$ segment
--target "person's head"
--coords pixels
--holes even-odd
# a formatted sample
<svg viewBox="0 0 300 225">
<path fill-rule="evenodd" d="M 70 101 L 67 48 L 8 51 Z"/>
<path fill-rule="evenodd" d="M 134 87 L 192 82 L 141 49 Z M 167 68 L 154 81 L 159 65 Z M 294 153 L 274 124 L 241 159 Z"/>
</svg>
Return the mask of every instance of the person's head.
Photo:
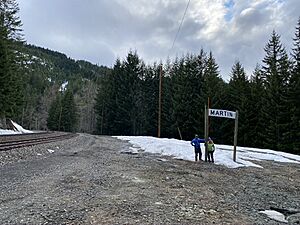
<svg viewBox="0 0 300 225">
<path fill-rule="evenodd" d="M 195 138 L 198 138 L 198 136 L 199 135 L 195 134 Z"/>
</svg>

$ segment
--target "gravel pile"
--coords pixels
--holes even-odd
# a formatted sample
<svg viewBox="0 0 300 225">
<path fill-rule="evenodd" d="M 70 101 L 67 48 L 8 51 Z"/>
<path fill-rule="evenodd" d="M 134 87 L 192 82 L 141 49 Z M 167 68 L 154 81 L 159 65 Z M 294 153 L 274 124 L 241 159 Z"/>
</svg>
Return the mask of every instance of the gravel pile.
<svg viewBox="0 0 300 225">
<path fill-rule="evenodd" d="M 300 165 L 270 162 L 257 162 L 265 168 L 247 168 L 229 169 L 222 166 L 201 162 L 193 162 L 173 159 L 169 157 L 146 153 L 141 150 L 132 155 L 127 152 L 131 145 L 127 142 L 110 137 L 81 134 L 73 139 L 5 152 L 0 152 L 1 169 L 0 182 L 0 221 L 4 224 L 256 224 L 260 225 L 287 224 L 269 218 L 259 211 L 271 209 L 282 209 L 289 224 L 300 224 L 298 209 L 300 212 Z"/>
</svg>

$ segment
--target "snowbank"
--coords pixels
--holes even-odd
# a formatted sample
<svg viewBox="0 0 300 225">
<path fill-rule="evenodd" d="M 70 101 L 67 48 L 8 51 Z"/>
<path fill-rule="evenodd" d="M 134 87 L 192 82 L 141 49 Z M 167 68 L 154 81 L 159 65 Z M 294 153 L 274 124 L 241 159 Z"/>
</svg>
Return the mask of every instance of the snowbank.
<svg viewBox="0 0 300 225">
<path fill-rule="evenodd" d="M 216 148 L 214 155 L 215 160 L 215 164 L 223 165 L 230 168 L 247 167 L 249 166 L 262 168 L 261 166 L 256 164 L 250 161 L 272 160 L 280 162 L 295 163 L 300 163 L 300 156 L 295 155 L 287 153 L 275 151 L 267 149 L 250 148 L 242 147 L 237 147 L 237 159 L 235 163 L 233 160 L 233 146 L 215 144 Z M 139 147 L 147 152 L 156 153 L 158 154 L 171 156 L 175 158 L 187 160 L 194 161 L 194 149 L 192 145 L 191 147 L 190 141 L 184 141 L 175 139 L 159 138 L 143 136 L 114 136 L 117 138 L 123 140 L 128 140 L 132 144 Z M 202 153 L 204 153 L 204 144 L 201 143 Z M 203 155 L 202 159 L 205 157 Z"/>
<path fill-rule="evenodd" d="M 18 134 L 29 133 L 33 133 L 32 131 L 24 129 L 23 127 L 16 123 L 11 120 L 11 122 L 15 128 L 15 130 L 0 129 L 0 135 L 5 135 Z"/>
</svg>

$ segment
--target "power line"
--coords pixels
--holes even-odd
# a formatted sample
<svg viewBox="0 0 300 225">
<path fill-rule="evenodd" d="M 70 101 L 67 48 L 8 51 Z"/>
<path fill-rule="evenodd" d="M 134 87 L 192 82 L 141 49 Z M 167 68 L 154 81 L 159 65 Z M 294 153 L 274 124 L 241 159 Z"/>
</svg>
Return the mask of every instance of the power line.
<svg viewBox="0 0 300 225">
<path fill-rule="evenodd" d="M 159 85 L 159 99 L 158 116 L 158 137 L 160 137 L 161 133 L 161 120 L 162 102 L 162 65 L 160 65 Z M 182 18 L 178 29 L 171 48 L 169 51 L 169 53 L 171 52 L 174 46 L 175 42 L 177 38 L 181 28 L 189 6 L 190 2 L 190 0 L 188 2 Z M 179 128 L 178 126 L 178 129 L 180 132 Z"/>
<path fill-rule="evenodd" d="M 169 52 L 169 54 L 172 50 L 175 44 L 176 40 L 178 36 L 183 23 L 185 17 L 187 12 L 187 10 L 189 6 L 191 0 L 189 0 L 186 7 L 185 11 L 181 20 L 181 22 L 178 29 L 174 39 L 173 42 L 172 46 Z"/>
</svg>

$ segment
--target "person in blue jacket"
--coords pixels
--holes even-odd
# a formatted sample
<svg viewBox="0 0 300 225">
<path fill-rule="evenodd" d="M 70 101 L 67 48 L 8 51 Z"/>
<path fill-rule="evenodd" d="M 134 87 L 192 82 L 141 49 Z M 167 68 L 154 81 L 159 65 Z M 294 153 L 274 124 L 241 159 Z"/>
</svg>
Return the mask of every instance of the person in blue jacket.
<svg viewBox="0 0 300 225">
<path fill-rule="evenodd" d="M 199 156 L 199 160 L 202 160 L 202 154 L 201 150 L 200 143 L 205 143 L 205 139 L 200 139 L 197 134 L 196 134 L 194 139 L 191 141 L 191 145 L 194 146 L 195 150 L 195 161 L 198 161 L 198 154 Z"/>
</svg>

